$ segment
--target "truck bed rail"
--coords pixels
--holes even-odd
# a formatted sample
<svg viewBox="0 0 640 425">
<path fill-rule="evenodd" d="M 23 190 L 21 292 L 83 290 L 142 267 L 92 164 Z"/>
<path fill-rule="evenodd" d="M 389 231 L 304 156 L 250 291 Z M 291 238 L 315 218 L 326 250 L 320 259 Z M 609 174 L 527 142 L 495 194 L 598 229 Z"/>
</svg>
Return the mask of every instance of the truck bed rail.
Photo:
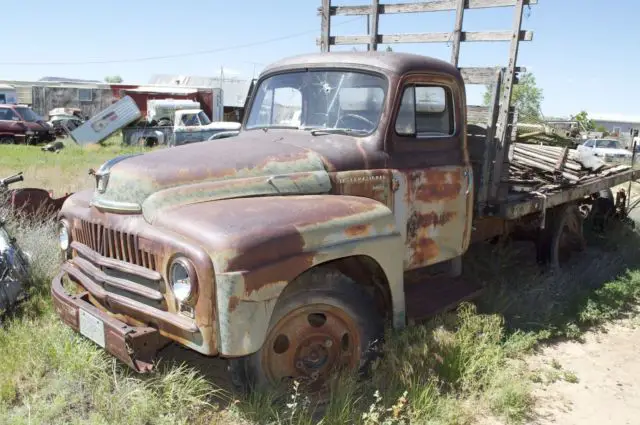
<svg viewBox="0 0 640 425">
<path fill-rule="evenodd" d="M 591 180 L 576 184 L 569 187 L 561 187 L 545 192 L 536 193 L 514 194 L 510 195 L 508 201 L 501 206 L 499 215 L 503 218 L 508 219 L 516 219 L 529 214 L 541 212 L 544 210 L 566 203 L 578 200 L 589 195 L 627 182 L 636 180 L 640 178 L 640 169 L 636 169 L 617 167 L 604 171 Z"/>
</svg>

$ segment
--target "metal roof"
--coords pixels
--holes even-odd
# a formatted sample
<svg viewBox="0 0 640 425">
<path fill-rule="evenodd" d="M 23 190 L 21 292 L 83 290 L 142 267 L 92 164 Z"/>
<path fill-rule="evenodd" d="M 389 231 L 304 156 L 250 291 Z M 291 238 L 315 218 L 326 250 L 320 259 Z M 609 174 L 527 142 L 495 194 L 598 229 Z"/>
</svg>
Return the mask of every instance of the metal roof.
<svg viewBox="0 0 640 425">
<path fill-rule="evenodd" d="M 398 74 L 402 74 L 416 70 L 432 69 L 455 74 L 459 73 L 458 69 L 448 62 L 430 57 L 415 54 L 399 52 L 368 51 L 364 52 L 352 52 L 343 51 L 339 52 L 311 53 L 288 57 L 272 64 L 264 69 L 261 75 L 277 70 L 285 68 L 325 67 L 347 66 L 376 68 L 382 71 Z"/>
<path fill-rule="evenodd" d="M 251 81 L 237 78 L 224 78 L 221 85 L 221 79 L 217 77 L 189 76 L 166 74 L 157 74 L 150 77 L 149 84 L 156 85 L 185 87 L 195 87 L 222 88 L 223 92 L 223 102 L 225 107 L 243 107 Z"/>
<path fill-rule="evenodd" d="M 181 94 L 185 95 L 197 93 L 197 89 L 193 88 L 177 86 L 173 87 L 161 86 L 142 86 L 135 88 L 125 89 L 126 92 L 147 92 L 158 93 L 177 94 Z"/>
</svg>

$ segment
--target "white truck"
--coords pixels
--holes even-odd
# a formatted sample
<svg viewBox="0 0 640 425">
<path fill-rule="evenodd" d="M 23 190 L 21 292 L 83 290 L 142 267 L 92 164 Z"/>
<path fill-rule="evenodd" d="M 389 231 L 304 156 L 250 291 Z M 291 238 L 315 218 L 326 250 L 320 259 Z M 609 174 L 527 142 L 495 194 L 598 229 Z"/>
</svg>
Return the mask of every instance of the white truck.
<svg viewBox="0 0 640 425">
<path fill-rule="evenodd" d="M 148 100 L 146 120 L 137 125 L 122 129 L 124 143 L 129 145 L 137 144 L 149 147 L 165 144 L 169 146 L 175 146 L 208 140 L 234 136 L 239 132 L 240 124 L 235 122 L 216 121 L 212 122 L 200 107 L 199 103 L 191 100 L 173 99 L 167 99 L 157 100 Z"/>
</svg>

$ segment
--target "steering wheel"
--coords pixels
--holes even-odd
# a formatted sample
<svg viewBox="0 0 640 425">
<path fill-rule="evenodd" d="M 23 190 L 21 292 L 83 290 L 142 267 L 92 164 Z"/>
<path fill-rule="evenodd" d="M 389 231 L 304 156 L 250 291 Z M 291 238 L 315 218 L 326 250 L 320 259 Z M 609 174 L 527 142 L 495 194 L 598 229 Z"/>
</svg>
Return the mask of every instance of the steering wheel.
<svg viewBox="0 0 640 425">
<path fill-rule="evenodd" d="M 371 128 L 375 128 L 375 123 L 364 117 L 360 115 L 356 114 L 346 114 L 341 116 L 338 120 L 336 124 L 336 127 L 341 127 L 337 124 L 340 123 L 344 118 L 351 117 L 356 118 L 362 121 L 371 126 Z"/>
</svg>

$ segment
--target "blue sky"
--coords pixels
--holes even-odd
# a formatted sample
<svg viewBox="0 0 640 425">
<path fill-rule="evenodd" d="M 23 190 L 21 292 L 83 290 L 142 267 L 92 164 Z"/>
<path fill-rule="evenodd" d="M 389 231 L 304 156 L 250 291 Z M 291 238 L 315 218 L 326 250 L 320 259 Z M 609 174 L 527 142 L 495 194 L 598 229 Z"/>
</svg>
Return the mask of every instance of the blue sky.
<svg viewBox="0 0 640 425">
<path fill-rule="evenodd" d="M 269 63 L 287 55 L 318 51 L 315 40 L 320 30 L 320 20 L 316 13 L 321 0 L 236 0 L 232 2 L 213 0 L 190 0 L 186 2 L 114 0 L 110 2 L 24 0 L 2 3 L 4 37 L 0 58 L 0 79 L 37 79 L 44 76 L 61 76 L 102 80 L 107 75 L 120 74 L 126 82 L 145 83 L 153 73 L 212 76 L 220 74 L 220 68 L 224 66 L 226 76 L 237 75 L 248 79 Z M 640 0 L 540 0 L 525 15 L 523 28 L 534 31 L 534 41 L 522 44 L 518 64 L 526 67 L 535 74 L 538 84 L 544 91 L 543 114 L 548 115 L 569 115 L 584 109 L 593 114 L 640 118 L 640 85 L 635 78 L 640 67 L 640 27 L 637 23 L 640 15 Z M 432 31 L 451 31 L 455 13 L 439 12 L 430 14 L 384 15 L 380 21 L 380 32 L 387 34 Z M 461 66 L 506 65 L 508 42 L 495 43 L 465 43 L 461 50 Z M 511 29 L 513 8 L 466 10 L 464 30 L 470 31 Z M 443 44 L 406 44 L 393 46 L 394 50 L 419 53 L 449 60 L 451 48 Z M 364 34 L 366 29 L 365 17 L 334 17 L 332 34 Z M 197 52 L 205 50 L 219 50 L 213 53 L 155 60 L 130 61 L 139 58 Z M 480 103 L 481 86 L 468 89 L 470 103 Z M 334 4 L 368 4 L 368 0 L 334 0 Z M 84 62 L 126 60 L 122 62 L 91 64 Z M 43 62 L 75 62 L 71 64 L 43 64 Z M 18 62 L 39 63 L 25 65 Z"/>
</svg>

